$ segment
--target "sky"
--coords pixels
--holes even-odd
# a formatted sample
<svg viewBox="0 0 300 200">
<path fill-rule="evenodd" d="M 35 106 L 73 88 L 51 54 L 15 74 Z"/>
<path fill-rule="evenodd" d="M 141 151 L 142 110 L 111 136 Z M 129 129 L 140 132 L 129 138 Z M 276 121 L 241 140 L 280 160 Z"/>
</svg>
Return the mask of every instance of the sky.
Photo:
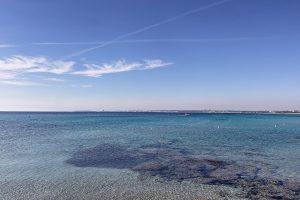
<svg viewBox="0 0 300 200">
<path fill-rule="evenodd" d="M 296 0 L 126 0 L 4 0 L 0 0 L 0 111 L 41 111 L 118 110 L 152 110 L 189 109 L 200 110 L 204 109 L 229 110 L 300 110 L 300 1 Z"/>
</svg>

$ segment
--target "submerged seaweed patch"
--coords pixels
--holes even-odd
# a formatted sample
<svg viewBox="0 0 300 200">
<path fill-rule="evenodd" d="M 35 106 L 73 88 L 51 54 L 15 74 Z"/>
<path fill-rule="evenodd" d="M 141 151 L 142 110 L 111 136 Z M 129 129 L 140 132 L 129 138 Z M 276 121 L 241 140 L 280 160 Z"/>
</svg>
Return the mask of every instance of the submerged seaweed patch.
<svg viewBox="0 0 300 200">
<path fill-rule="evenodd" d="M 142 162 L 144 162 L 147 160 L 145 158 L 134 155 L 125 147 L 119 145 L 109 144 L 103 144 L 95 147 L 76 152 L 72 157 L 65 162 L 74 165 L 78 167 L 88 167 L 111 168 L 115 168 L 120 169 L 131 168 L 137 165 Z"/>
<path fill-rule="evenodd" d="M 123 146 L 114 144 L 102 144 L 95 147 L 78 151 L 69 159 L 65 162 L 80 167 L 94 167 L 105 168 L 128 169 L 139 172 L 142 175 L 158 176 L 165 180 L 174 180 L 178 181 L 189 180 L 196 183 L 220 185 L 227 185 L 242 188 L 245 192 L 245 197 L 252 199 L 259 199 L 263 198 L 268 199 L 299 199 L 300 185 L 296 183 L 292 183 L 280 180 L 274 180 L 258 177 L 260 172 L 269 170 L 268 166 L 262 167 L 258 167 L 254 165 L 240 165 L 234 162 L 230 162 L 211 158 L 203 158 L 198 155 L 193 155 L 179 148 L 172 148 L 167 144 L 161 144 L 145 145 L 139 148 L 131 148 L 127 146 Z"/>
</svg>

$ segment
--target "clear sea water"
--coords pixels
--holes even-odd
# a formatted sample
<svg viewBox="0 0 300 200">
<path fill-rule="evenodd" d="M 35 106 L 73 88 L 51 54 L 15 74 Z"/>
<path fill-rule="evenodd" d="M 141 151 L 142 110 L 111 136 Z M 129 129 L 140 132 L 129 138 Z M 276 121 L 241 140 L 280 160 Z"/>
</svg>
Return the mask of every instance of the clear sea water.
<svg viewBox="0 0 300 200">
<path fill-rule="evenodd" d="M 213 199 L 216 191 L 222 189 L 228 191 L 233 200 L 237 189 L 219 185 L 218 186 L 193 184 L 188 181 L 179 182 L 175 181 L 158 181 L 155 177 L 143 180 L 139 178 L 139 173 L 128 169 L 89 167 L 79 167 L 66 162 L 76 152 L 103 144 L 109 144 L 122 145 L 131 148 L 137 148 L 148 145 L 167 144 L 169 148 L 180 149 L 202 157 L 211 157 L 241 164 L 251 164 L 267 166 L 272 170 L 259 173 L 258 176 L 265 177 L 277 177 L 283 180 L 298 182 L 300 178 L 300 115 L 268 114 L 264 115 L 252 114 L 195 114 L 185 115 L 181 113 L 104 113 L 0 113 L 0 199 L 165 199 L 195 199 L 202 195 L 209 199 Z"/>
</svg>

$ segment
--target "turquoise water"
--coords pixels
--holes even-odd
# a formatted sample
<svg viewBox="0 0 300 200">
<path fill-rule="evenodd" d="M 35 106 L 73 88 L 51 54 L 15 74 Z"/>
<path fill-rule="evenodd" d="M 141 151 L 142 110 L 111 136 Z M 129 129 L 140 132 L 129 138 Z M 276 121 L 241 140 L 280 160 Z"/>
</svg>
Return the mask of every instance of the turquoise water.
<svg viewBox="0 0 300 200">
<path fill-rule="evenodd" d="M 146 176 L 145 169 L 137 171 L 135 165 L 153 160 L 158 160 L 165 165 L 170 165 L 172 158 L 180 156 L 187 158 L 201 158 L 219 160 L 239 166 L 260 166 L 255 178 L 282 180 L 297 183 L 300 179 L 300 115 L 266 115 L 244 114 L 193 114 L 187 115 L 176 113 L 0 113 L 0 199 L 7 199 L 127 199 L 159 199 L 163 197 L 177 199 L 190 199 L 197 198 L 202 195 L 206 198 L 223 198 L 213 196 L 220 193 L 220 189 L 225 190 L 231 198 L 241 199 L 237 186 L 233 187 L 229 185 L 197 183 L 193 182 L 190 175 L 180 174 L 180 180 L 168 171 L 151 171 L 151 176 Z M 143 153 L 150 150 L 162 150 L 168 153 L 163 155 L 153 154 Z M 105 157 L 110 155 L 109 150 L 115 159 Z M 187 166 L 184 171 L 191 168 Z M 121 161 L 116 162 L 120 157 Z"/>
</svg>

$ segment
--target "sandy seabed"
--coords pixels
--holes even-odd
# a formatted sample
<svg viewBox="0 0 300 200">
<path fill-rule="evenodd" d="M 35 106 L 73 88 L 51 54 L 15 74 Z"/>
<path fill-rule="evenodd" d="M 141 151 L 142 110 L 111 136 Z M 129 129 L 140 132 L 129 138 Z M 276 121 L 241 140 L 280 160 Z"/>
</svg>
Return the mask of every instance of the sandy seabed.
<svg viewBox="0 0 300 200">
<path fill-rule="evenodd" d="M 135 172 L 128 170 L 102 169 L 92 168 L 83 168 L 70 170 L 63 176 L 57 174 L 49 180 L 45 180 L 41 177 L 38 179 L 23 179 L 5 181 L 1 179 L 0 186 L 0 199 L 6 200 L 43 199 L 77 199 L 122 200 L 132 199 L 149 200 L 156 200 L 167 199 L 184 200 L 229 199 L 239 199 L 242 192 L 238 189 L 225 186 L 219 186 L 199 184 L 195 184 L 188 181 L 179 182 L 175 181 L 165 181 L 157 177 L 150 177 L 142 176 Z"/>
</svg>

